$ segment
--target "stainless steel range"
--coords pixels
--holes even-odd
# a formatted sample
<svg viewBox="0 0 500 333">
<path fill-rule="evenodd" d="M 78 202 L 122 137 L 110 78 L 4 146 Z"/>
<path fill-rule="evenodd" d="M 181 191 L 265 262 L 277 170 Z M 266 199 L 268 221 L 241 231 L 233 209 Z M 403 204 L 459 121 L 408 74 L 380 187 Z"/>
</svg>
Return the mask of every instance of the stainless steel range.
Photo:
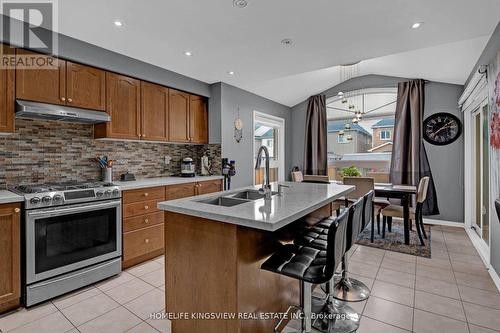
<svg viewBox="0 0 500 333">
<path fill-rule="evenodd" d="M 25 305 L 30 306 L 117 274 L 121 271 L 122 246 L 121 241 L 121 192 L 119 187 L 109 183 L 73 183 L 38 185 L 24 185 L 10 189 L 25 197 L 24 206 L 25 212 L 23 222 L 23 296 Z"/>
</svg>

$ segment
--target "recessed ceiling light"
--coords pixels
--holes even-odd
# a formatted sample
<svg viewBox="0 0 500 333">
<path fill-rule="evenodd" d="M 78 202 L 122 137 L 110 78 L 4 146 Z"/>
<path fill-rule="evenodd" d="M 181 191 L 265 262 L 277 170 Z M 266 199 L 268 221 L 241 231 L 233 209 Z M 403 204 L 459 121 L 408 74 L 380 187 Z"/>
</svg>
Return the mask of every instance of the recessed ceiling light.
<svg viewBox="0 0 500 333">
<path fill-rule="evenodd" d="M 193 55 L 191 51 L 186 51 L 185 50 L 184 55 L 188 56 L 192 56 Z"/>
<path fill-rule="evenodd" d="M 123 22 L 119 21 L 120 20 L 115 20 L 114 23 L 115 26 L 119 27 L 123 26 Z"/>
<path fill-rule="evenodd" d="M 421 22 L 418 22 L 414 23 L 411 27 L 413 28 L 411 29 L 416 29 L 420 27 L 422 23 Z"/>
<path fill-rule="evenodd" d="M 245 8 L 248 4 L 246 0 L 233 0 L 233 6 L 237 7 L 238 8 Z"/>
<path fill-rule="evenodd" d="M 287 46 L 293 45 L 291 44 L 293 43 L 292 39 L 288 38 L 284 38 L 286 39 L 281 40 L 281 44 Z"/>
<path fill-rule="evenodd" d="M 227 74 L 232 75 L 236 74 L 235 73 L 234 71 L 228 71 Z"/>
</svg>

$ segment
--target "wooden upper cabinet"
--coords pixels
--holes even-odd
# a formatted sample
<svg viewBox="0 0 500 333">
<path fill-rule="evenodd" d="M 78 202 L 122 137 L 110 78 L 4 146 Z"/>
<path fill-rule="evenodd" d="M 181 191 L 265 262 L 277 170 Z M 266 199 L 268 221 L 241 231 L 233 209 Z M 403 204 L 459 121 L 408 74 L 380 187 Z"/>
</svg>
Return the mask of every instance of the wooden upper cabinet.
<svg viewBox="0 0 500 333">
<path fill-rule="evenodd" d="M 0 69 L 0 132 L 14 132 L 14 104 L 15 94 L 14 88 L 15 80 L 15 73 L 13 69 L 9 68 Z M 2 50 L 1 54 L 8 56 L 14 54 L 14 50 L 6 45 L 0 44 Z"/>
<path fill-rule="evenodd" d="M 141 82 L 141 109 L 142 129 L 141 131 L 143 140 L 166 141 L 168 140 L 168 122 L 169 92 L 168 88 L 158 85 L 146 82 Z"/>
<path fill-rule="evenodd" d="M 170 88 L 169 93 L 169 141 L 178 142 L 190 142 L 189 129 L 189 117 L 190 99 L 190 95 L 186 93 L 171 89 Z"/>
<path fill-rule="evenodd" d="M 107 72 L 106 75 L 106 111 L 111 117 L 111 121 L 104 124 L 99 124 L 95 126 L 94 134 L 96 138 L 100 138 L 104 137 L 122 139 L 140 139 L 140 124 L 141 120 L 140 103 L 140 81 L 132 78 Z"/>
<path fill-rule="evenodd" d="M 17 49 L 16 53 L 18 57 L 26 56 L 47 57 L 53 65 L 53 68 L 24 68 L 21 66 L 16 67 L 16 98 L 21 99 L 46 103 L 55 104 L 66 104 L 66 88 L 66 62 L 59 59 L 25 50 Z"/>
<path fill-rule="evenodd" d="M 96 68 L 74 63 L 68 61 L 66 64 L 66 101 L 68 106 L 78 107 L 104 111 L 106 107 L 105 71 Z"/>
<path fill-rule="evenodd" d="M 190 142 L 195 143 L 208 143 L 208 116 L 207 103 L 206 98 L 200 96 L 190 95 L 190 110 L 189 114 L 190 134 Z"/>
<path fill-rule="evenodd" d="M 0 312 L 2 312 L 17 307 L 19 303 L 20 293 L 20 204 L 5 204 L 0 206 L 0 251 L 2 258 L 0 261 Z"/>
</svg>

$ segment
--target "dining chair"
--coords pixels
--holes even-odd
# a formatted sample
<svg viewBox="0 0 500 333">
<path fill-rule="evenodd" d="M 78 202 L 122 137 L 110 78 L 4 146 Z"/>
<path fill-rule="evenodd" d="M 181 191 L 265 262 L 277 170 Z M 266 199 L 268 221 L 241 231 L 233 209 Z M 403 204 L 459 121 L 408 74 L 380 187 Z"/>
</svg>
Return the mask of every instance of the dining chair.
<svg viewBox="0 0 500 333">
<path fill-rule="evenodd" d="M 356 189 L 352 192 L 346 195 L 345 200 L 345 205 L 347 206 L 365 195 L 370 191 L 374 190 L 374 178 L 368 177 L 344 177 L 343 184 L 356 186 Z M 377 218 L 377 233 L 380 234 L 380 214 L 382 209 L 390 205 L 390 203 L 387 199 L 374 197 L 373 202 L 375 209 L 375 215 Z"/>
<path fill-rule="evenodd" d="M 420 179 L 417 191 L 417 197 L 416 199 L 417 203 L 416 208 L 410 208 L 410 220 L 415 221 L 415 225 L 420 241 L 421 245 L 425 245 L 422 235 L 426 240 L 427 237 L 423 223 L 422 207 L 426 199 L 430 178 L 427 176 Z M 382 237 L 385 238 L 385 230 L 388 219 L 392 219 L 393 217 L 404 218 L 404 210 L 403 206 L 392 204 L 382 209 L 383 220 L 382 233 Z"/>
</svg>

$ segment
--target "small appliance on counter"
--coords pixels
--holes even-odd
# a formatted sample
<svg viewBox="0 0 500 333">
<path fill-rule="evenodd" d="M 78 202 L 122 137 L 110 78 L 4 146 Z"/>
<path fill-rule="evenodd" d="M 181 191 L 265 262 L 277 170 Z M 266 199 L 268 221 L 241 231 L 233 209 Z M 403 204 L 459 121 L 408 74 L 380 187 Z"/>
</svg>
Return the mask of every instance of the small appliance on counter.
<svg viewBox="0 0 500 333">
<path fill-rule="evenodd" d="M 235 176 L 236 175 L 235 162 L 234 160 L 228 160 L 228 158 L 223 158 L 222 161 L 222 174 L 224 177 L 224 190 L 230 190 L 231 188 L 231 177 Z"/>
<path fill-rule="evenodd" d="M 135 181 L 136 179 L 134 174 L 132 173 L 127 172 L 125 173 L 120 175 L 120 180 L 123 181 Z"/>
<path fill-rule="evenodd" d="M 205 152 L 201 158 L 201 175 L 204 176 L 210 175 L 211 166 L 211 162 L 210 162 L 206 152 Z"/>
<path fill-rule="evenodd" d="M 181 165 L 181 176 L 184 177 L 195 177 L 195 165 L 193 161 L 193 159 L 188 157 L 183 159 Z"/>
</svg>

